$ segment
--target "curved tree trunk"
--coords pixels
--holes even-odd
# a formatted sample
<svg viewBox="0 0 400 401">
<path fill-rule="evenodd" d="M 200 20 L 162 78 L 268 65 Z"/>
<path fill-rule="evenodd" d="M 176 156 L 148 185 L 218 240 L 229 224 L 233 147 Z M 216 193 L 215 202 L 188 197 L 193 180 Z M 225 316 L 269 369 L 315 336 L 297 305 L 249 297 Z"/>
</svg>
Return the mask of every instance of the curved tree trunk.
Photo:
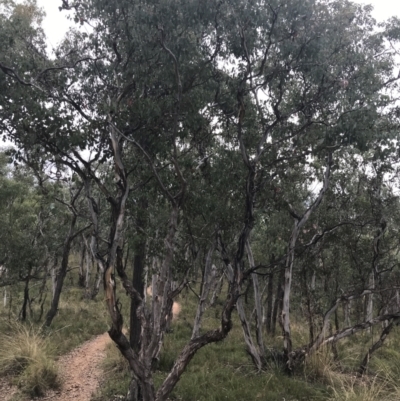
<svg viewBox="0 0 400 401">
<path fill-rule="evenodd" d="M 144 233 L 146 226 L 146 218 L 148 205 L 146 199 L 141 198 L 138 203 L 138 207 L 136 220 L 137 232 L 137 242 L 134 250 L 133 273 L 132 283 L 135 290 L 140 294 L 143 299 L 144 296 L 144 277 L 145 271 L 146 249 L 146 241 Z M 141 322 L 140 317 L 137 313 L 137 308 L 139 307 L 139 303 L 136 298 L 131 298 L 130 319 L 130 343 L 133 349 L 139 352 L 141 345 L 140 341 L 141 333 Z"/>
</svg>

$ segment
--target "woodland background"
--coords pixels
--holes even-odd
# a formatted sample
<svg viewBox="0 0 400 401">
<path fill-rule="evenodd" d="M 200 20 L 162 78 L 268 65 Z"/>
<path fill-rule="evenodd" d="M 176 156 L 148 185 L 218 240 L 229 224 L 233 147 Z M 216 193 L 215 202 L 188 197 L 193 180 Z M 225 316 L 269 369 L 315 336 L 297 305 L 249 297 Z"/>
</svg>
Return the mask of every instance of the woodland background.
<svg viewBox="0 0 400 401">
<path fill-rule="evenodd" d="M 42 13 L 33 0 L 21 3 L 0 0 L 0 128 L 4 139 L 14 145 L 0 154 L 0 284 L 4 297 L 2 309 L 1 372 L 12 376 L 23 392 L 39 396 L 58 384 L 53 359 L 93 335 L 107 330 L 116 347 L 110 349 L 105 385 L 99 399 L 123 393 L 127 400 L 208 399 L 371 399 L 398 400 L 398 327 L 400 315 L 399 237 L 399 110 L 398 101 L 400 21 L 396 18 L 378 24 L 371 16 L 371 8 L 347 1 L 281 0 L 261 1 L 222 0 L 60 1 L 60 11 L 70 10 L 76 26 L 49 56 L 41 25 Z M 23 348 L 9 344 L 21 336 L 25 342 L 37 341 L 42 356 L 13 352 Z M 182 304 L 182 314 L 172 322 L 173 301 Z"/>
</svg>

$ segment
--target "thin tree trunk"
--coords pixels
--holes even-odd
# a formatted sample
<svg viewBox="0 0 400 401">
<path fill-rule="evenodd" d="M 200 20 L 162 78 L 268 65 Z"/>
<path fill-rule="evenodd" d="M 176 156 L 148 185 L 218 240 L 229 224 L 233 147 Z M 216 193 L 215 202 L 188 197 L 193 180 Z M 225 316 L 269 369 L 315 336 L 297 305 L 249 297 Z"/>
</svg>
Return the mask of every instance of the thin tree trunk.
<svg viewBox="0 0 400 401">
<path fill-rule="evenodd" d="M 26 321 L 27 313 L 27 308 L 29 301 L 30 303 L 29 296 L 29 285 L 31 276 L 32 268 L 30 265 L 29 268 L 28 273 L 25 279 L 24 296 L 23 300 L 23 304 L 20 313 L 20 318 L 22 321 Z"/>
<path fill-rule="evenodd" d="M 262 328 L 263 324 L 262 307 L 262 294 L 260 293 L 259 286 L 258 276 L 255 272 L 250 276 L 252 277 L 254 297 L 255 307 L 256 315 L 255 313 L 256 333 L 256 337 L 260 358 L 262 361 L 265 360 L 265 352 L 264 345 Z M 255 266 L 254 259 L 251 247 L 249 241 L 247 241 L 246 246 L 250 268 L 252 268 Z"/>
<path fill-rule="evenodd" d="M 82 241 L 81 248 L 81 255 L 79 267 L 79 271 L 78 286 L 85 288 L 86 285 L 85 280 L 84 268 L 85 262 L 86 248 L 85 243 L 86 242 Z"/>
<path fill-rule="evenodd" d="M 295 222 L 289 242 L 284 275 L 284 286 L 283 303 L 281 317 L 281 324 L 283 332 L 283 340 L 284 352 L 286 363 L 287 372 L 291 373 L 293 368 L 292 353 L 292 344 L 290 324 L 290 297 L 295 253 L 295 247 L 301 230 L 309 219 L 312 214 L 319 206 L 328 188 L 329 184 L 330 171 L 332 159 L 332 154 L 329 154 L 327 160 L 327 165 L 324 176 L 323 186 L 317 198 L 301 217 L 291 209 L 291 213 L 295 220 Z"/>
<path fill-rule="evenodd" d="M 55 287 L 53 290 L 53 296 L 50 308 L 46 315 L 45 326 L 49 327 L 57 313 L 58 309 L 59 302 L 65 278 L 67 273 L 69 257 L 72 242 L 76 235 L 73 234 L 77 218 L 77 215 L 74 213 L 71 218 L 71 220 L 68 234 L 64 242 L 63 249 L 62 259 L 60 268 L 57 273 L 55 281 Z"/>
<path fill-rule="evenodd" d="M 5 309 L 7 305 L 8 294 L 7 291 L 7 287 L 4 287 L 3 301 L 3 305 Z"/>
<path fill-rule="evenodd" d="M 201 322 L 203 314 L 205 310 L 210 288 L 215 281 L 216 269 L 214 265 L 212 265 L 212 258 L 215 248 L 215 243 L 213 243 L 207 253 L 203 275 L 201 293 L 196 313 L 191 339 L 198 337 L 201 327 Z"/>
<path fill-rule="evenodd" d="M 273 287 L 274 275 L 272 271 L 268 276 L 268 285 L 267 289 L 266 306 L 266 330 L 268 334 L 272 334 L 272 323 L 273 301 Z"/>
<path fill-rule="evenodd" d="M 55 258 L 54 262 L 51 268 L 50 275 L 51 275 L 52 293 L 52 298 L 54 298 L 56 289 L 57 275 L 57 258 Z"/>
<path fill-rule="evenodd" d="M 86 240 L 85 241 L 85 246 L 86 250 L 85 255 L 85 262 L 86 260 L 85 267 L 85 293 L 87 298 L 90 298 L 90 290 L 91 274 L 93 267 L 93 262 L 91 253 Z"/>
<path fill-rule="evenodd" d="M 271 333 L 274 337 L 276 334 L 276 326 L 278 318 L 278 314 L 282 311 L 283 295 L 284 291 L 283 290 L 284 285 L 285 269 L 282 268 L 279 275 L 277 285 L 277 290 L 274 305 L 272 316 L 271 327 Z"/>
<path fill-rule="evenodd" d="M 216 303 L 222 290 L 224 278 L 224 275 L 223 272 L 218 280 L 217 279 L 215 280 L 211 298 L 210 301 L 210 307 L 216 306 L 215 305 Z"/>
<path fill-rule="evenodd" d="M 373 317 L 373 299 L 374 295 L 375 294 L 371 293 L 365 296 L 365 315 L 364 320 L 367 321 L 371 320 Z M 369 284 L 368 286 L 371 290 L 375 288 L 374 272 L 371 272 L 369 278 Z M 370 334 L 372 329 L 369 329 Z"/>
<path fill-rule="evenodd" d="M 344 326 L 346 327 L 350 327 L 351 325 L 351 315 L 352 305 L 353 303 L 351 299 L 344 304 Z"/>
<path fill-rule="evenodd" d="M 103 276 L 102 269 L 97 264 L 97 268 L 93 286 L 91 293 L 91 299 L 95 299 L 98 294 L 100 290 L 101 282 L 102 284 Z"/>
<path fill-rule="evenodd" d="M 303 269 L 303 283 L 304 289 L 306 296 L 307 318 L 309 327 L 309 341 L 311 344 L 314 340 L 314 311 L 312 297 L 312 291 L 314 290 L 315 286 L 315 269 L 312 273 L 312 278 L 309 287 L 307 280 L 307 269 Z"/>
<path fill-rule="evenodd" d="M 363 359 L 358 371 L 359 375 L 363 375 L 365 373 L 372 354 L 383 345 L 385 340 L 392 330 L 399 322 L 399 318 L 392 319 L 390 323 L 384 328 L 378 340 L 371 346 Z"/>
<path fill-rule="evenodd" d="M 133 274 L 133 279 L 132 283 L 134 288 L 140 295 L 143 299 L 145 290 L 144 285 L 145 259 L 146 259 L 146 239 L 144 234 L 146 227 L 146 220 L 148 204 L 146 199 L 141 198 L 138 203 L 138 207 L 136 220 L 137 232 L 137 237 L 134 251 Z M 141 320 L 137 313 L 137 309 L 139 306 L 139 301 L 135 298 L 131 298 L 130 317 L 130 343 L 133 349 L 139 352 L 141 345 L 140 341 L 141 333 Z"/>
</svg>

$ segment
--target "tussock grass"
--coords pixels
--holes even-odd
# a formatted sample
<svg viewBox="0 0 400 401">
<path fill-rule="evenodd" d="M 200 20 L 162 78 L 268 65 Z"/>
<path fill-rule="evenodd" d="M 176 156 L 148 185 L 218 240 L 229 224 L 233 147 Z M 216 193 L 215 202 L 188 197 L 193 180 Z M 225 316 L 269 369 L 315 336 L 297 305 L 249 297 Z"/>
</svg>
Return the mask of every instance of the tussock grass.
<svg viewBox="0 0 400 401">
<path fill-rule="evenodd" d="M 304 366 L 298 369 L 291 378 L 285 375 L 279 362 L 274 363 L 272 357 L 264 372 L 257 374 L 246 351 L 241 327 L 238 317 L 234 314 L 232 330 L 223 342 L 206 346 L 195 355 L 169 399 L 173 401 L 224 401 L 228 400 L 309 401 L 400 401 L 400 327 L 394 329 L 381 349 L 372 355 L 366 376 L 361 379 L 354 374 L 366 352 L 380 332 L 379 327 L 372 334 L 360 333 L 338 343 L 339 365 L 330 346 L 324 347 L 305 361 Z M 41 394 L 50 386 L 57 386 L 57 381 L 54 360 L 95 335 L 105 332 L 109 327 L 109 320 L 101 291 L 96 300 L 83 299 L 83 290 L 72 285 L 67 285 L 62 295 L 59 311 L 50 329 L 44 329 L 34 320 L 39 314 L 37 305 L 33 304 L 33 319 L 26 324 L 17 323 L 5 324 L 10 318 L 9 310 L 0 309 L 0 373 L 14 375 L 13 380 L 25 395 L 17 399 L 27 401 L 26 397 Z M 182 307 L 180 315 L 172 324 L 172 331 L 165 336 L 165 340 L 154 380 L 156 388 L 162 383 L 178 355 L 191 336 L 193 321 L 196 311 L 196 297 L 190 292 L 184 291 L 178 299 Z M 109 401 L 117 395 L 125 395 L 131 378 L 126 362 L 113 343 L 107 347 L 107 356 L 104 362 L 104 381 L 93 401 Z M 215 307 L 206 310 L 202 324 L 202 332 L 219 327 L 221 311 L 226 291 L 224 287 L 220 300 Z M 292 321 L 293 343 L 295 348 L 308 342 L 308 328 L 300 316 L 294 314 Z M 266 349 L 282 350 L 282 338 L 278 329 L 276 337 L 264 336 Z M 126 326 L 129 321 L 129 298 L 121 296 L 122 311 Z M 18 312 L 21 300 L 15 294 L 11 320 Z M 253 308 L 251 303 L 246 306 L 250 314 Z M 45 303 L 44 312 L 49 307 Z"/>
<path fill-rule="evenodd" d="M 40 330 L 30 325 L 24 325 L 18 322 L 12 322 L 7 325 L 6 331 L 0 335 L 0 374 L 5 375 L 11 375 L 15 377 L 14 381 L 23 392 L 32 396 L 42 396 L 47 389 L 57 388 L 59 384 L 56 366 L 54 360 L 55 350 L 51 343 L 43 336 Z"/>
<path fill-rule="evenodd" d="M 82 290 L 78 288 L 71 288 L 62 295 L 62 299 L 59 306 L 59 311 L 51 326 L 47 331 L 51 342 L 57 344 L 57 354 L 60 355 L 64 354 L 96 335 L 101 334 L 109 329 L 109 322 L 104 302 L 103 294 L 99 294 L 95 300 L 90 300 L 82 299 Z"/>
<path fill-rule="evenodd" d="M 386 372 L 379 372 L 373 376 L 367 376 L 360 378 L 356 376 L 342 375 L 342 383 L 340 384 L 336 381 L 335 385 L 333 387 L 332 385 L 333 395 L 328 401 L 399 401 L 400 390 L 396 381 Z"/>
</svg>

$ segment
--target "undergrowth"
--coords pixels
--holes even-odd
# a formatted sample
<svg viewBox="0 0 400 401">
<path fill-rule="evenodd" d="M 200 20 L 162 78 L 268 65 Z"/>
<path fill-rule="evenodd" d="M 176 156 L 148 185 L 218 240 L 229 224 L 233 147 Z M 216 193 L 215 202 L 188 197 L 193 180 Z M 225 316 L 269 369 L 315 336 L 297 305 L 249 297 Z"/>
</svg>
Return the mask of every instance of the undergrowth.
<svg viewBox="0 0 400 401">
<path fill-rule="evenodd" d="M 355 373 L 365 353 L 379 335 L 379 327 L 372 333 L 360 333 L 338 343 L 337 350 L 328 345 L 307 358 L 304 364 L 291 378 L 284 374 L 278 360 L 270 358 L 264 372 L 256 372 L 246 351 L 240 323 L 234 314 L 233 329 L 224 341 L 204 347 L 195 355 L 169 398 L 172 401 L 223 401 L 227 400 L 248 401 L 254 400 L 283 401 L 400 401 L 400 328 L 395 328 L 388 338 L 384 346 L 372 356 L 366 375 L 361 379 Z M 57 356 L 64 354 L 95 335 L 106 332 L 109 323 L 102 294 L 98 295 L 97 300 L 82 299 L 83 290 L 69 284 L 63 292 L 58 313 L 50 329 L 43 329 L 41 321 L 36 321 L 39 314 L 38 306 L 33 305 L 30 320 L 24 323 L 17 322 L 18 293 L 14 295 L 14 310 L 0 309 L 0 374 L 7 375 L 20 389 L 20 394 L 16 399 L 25 401 L 29 397 L 41 395 L 49 388 L 56 388 L 59 384 L 56 366 Z M 161 357 L 154 378 L 156 388 L 163 382 L 179 353 L 190 338 L 196 307 L 196 299 L 191 292 L 184 292 L 179 299 L 182 309 L 178 319 L 172 323 L 172 331 L 166 335 Z M 104 382 L 92 401 L 110 401 L 116 395 L 125 395 L 130 379 L 127 363 L 112 342 L 107 349 L 107 356 L 104 361 Z M 203 319 L 202 332 L 219 327 L 222 301 L 215 307 L 207 309 Z M 292 324 L 294 349 L 308 342 L 308 330 L 294 315 Z M 265 336 L 266 351 L 282 348 L 282 338 L 278 335 L 274 337 Z M 129 297 L 121 297 L 121 304 L 125 322 L 129 322 Z M 49 306 L 45 303 L 44 310 Z"/>
<path fill-rule="evenodd" d="M 31 397 L 43 395 L 49 389 L 59 388 L 60 380 L 56 367 L 58 357 L 66 353 L 96 335 L 104 333 L 108 328 L 108 321 L 103 299 L 101 294 L 94 300 L 83 299 L 83 290 L 67 283 L 62 293 L 58 312 L 50 328 L 43 327 L 44 315 L 41 310 L 47 311 L 50 305 L 49 300 L 41 306 L 33 302 L 26 322 L 21 322 L 18 317 L 19 308 L 22 302 L 22 291 L 16 286 L 13 290 L 11 307 L 0 307 L 0 375 L 7 378 L 10 382 L 18 387 L 19 391 L 12 400 L 25 400 L 27 396 Z M 36 297 L 33 289 L 32 290 L 32 300 Z"/>
<path fill-rule="evenodd" d="M 37 328 L 32 325 L 27 325 L 17 322 L 9 322 L 0 336 L 0 374 L 13 377 L 13 382 L 20 388 L 22 392 L 32 396 L 40 396 L 44 394 L 46 390 L 57 388 L 59 383 L 55 359 L 55 349 L 51 341 Z"/>
</svg>

